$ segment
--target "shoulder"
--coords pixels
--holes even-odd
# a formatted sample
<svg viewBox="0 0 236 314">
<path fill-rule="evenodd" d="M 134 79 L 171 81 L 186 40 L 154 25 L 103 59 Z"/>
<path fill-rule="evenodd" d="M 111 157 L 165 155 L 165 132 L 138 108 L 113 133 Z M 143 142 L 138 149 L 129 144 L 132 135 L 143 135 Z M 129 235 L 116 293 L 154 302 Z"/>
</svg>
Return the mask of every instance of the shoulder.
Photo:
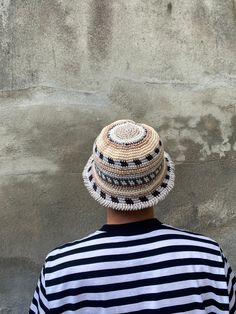
<svg viewBox="0 0 236 314">
<path fill-rule="evenodd" d="M 56 247 L 47 254 L 45 261 L 48 262 L 54 261 L 61 258 L 71 255 L 79 253 L 81 253 L 86 250 L 87 247 L 91 246 L 97 242 L 101 238 L 103 234 L 98 230 L 82 238 L 72 241 L 68 242 Z"/>
<path fill-rule="evenodd" d="M 165 241 L 165 246 L 168 247 L 168 252 L 175 252 L 175 256 L 181 259 L 184 258 L 190 258 L 193 263 L 194 258 L 196 263 L 204 263 L 208 266 L 220 267 L 221 268 L 223 267 L 222 254 L 220 245 L 212 238 L 199 233 L 193 232 L 185 229 L 177 228 L 167 224 L 163 224 L 163 233 L 167 235 L 167 241 Z"/>
<path fill-rule="evenodd" d="M 187 242 L 190 241 L 195 241 L 193 242 L 200 245 L 207 244 L 208 244 L 213 247 L 220 252 L 221 249 L 220 248 L 219 244 L 213 239 L 212 238 L 202 234 L 201 233 L 193 232 L 189 230 L 184 229 L 175 227 L 171 225 L 165 224 L 163 224 L 163 229 L 167 231 L 169 235 L 170 235 L 174 238 L 182 238 L 186 240 Z"/>
</svg>

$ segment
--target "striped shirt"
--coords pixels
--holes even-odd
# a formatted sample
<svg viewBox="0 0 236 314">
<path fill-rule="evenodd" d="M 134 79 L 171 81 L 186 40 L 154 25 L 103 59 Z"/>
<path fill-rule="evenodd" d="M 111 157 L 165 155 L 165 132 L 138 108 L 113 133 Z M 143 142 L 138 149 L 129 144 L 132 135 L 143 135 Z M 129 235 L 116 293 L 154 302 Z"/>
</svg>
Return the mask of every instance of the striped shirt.
<svg viewBox="0 0 236 314">
<path fill-rule="evenodd" d="M 30 307 L 29 313 L 79 313 L 83 314 L 104 313 L 116 314 L 121 313 L 156 313 L 165 314 L 178 313 L 193 314 L 214 313 L 221 314 L 225 313 L 236 314 L 236 279 L 219 245 L 213 240 L 207 237 L 164 224 L 154 218 L 146 220 L 127 224 L 113 225 L 106 224 L 94 233 L 83 239 L 68 243 L 53 250 L 46 257 Z"/>
</svg>

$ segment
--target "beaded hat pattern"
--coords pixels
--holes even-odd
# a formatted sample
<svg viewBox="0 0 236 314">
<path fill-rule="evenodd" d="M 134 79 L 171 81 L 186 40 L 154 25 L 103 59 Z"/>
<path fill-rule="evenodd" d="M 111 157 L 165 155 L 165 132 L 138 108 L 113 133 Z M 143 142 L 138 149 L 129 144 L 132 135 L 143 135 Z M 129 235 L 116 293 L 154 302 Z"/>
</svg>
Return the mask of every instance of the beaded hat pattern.
<svg viewBox="0 0 236 314">
<path fill-rule="evenodd" d="M 131 120 L 118 120 L 104 127 L 96 139 L 93 146 L 93 152 L 86 165 L 83 171 L 83 178 L 85 185 L 92 197 L 98 201 L 101 205 L 119 210 L 137 210 L 156 205 L 159 201 L 163 200 L 173 187 L 175 178 L 174 169 L 174 165 L 170 157 L 165 151 L 161 140 L 157 132 L 151 127 L 145 124 L 137 123 Z"/>
</svg>

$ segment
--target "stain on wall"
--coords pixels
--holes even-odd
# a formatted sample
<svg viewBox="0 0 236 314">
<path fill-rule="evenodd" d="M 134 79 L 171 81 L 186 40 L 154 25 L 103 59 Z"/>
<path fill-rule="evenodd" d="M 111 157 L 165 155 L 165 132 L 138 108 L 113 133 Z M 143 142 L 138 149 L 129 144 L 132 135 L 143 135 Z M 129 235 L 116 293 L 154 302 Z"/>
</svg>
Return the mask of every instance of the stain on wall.
<svg viewBox="0 0 236 314">
<path fill-rule="evenodd" d="M 90 3 L 90 16 L 87 36 L 88 42 L 88 46 L 89 54 L 91 61 L 99 64 L 101 62 L 105 59 L 109 57 L 109 53 L 112 48 L 112 37 L 113 19 L 112 2 L 108 0 L 92 0 Z"/>
<path fill-rule="evenodd" d="M 200 121 L 198 122 L 196 127 L 199 132 L 204 140 L 207 141 L 209 148 L 211 149 L 213 145 L 215 145 L 223 142 L 223 139 L 221 133 L 220 125 L 220 121 L 215 118 L 211 113 L 200 118 Z"/>
<path fill-rule="evenodd" d="M 170 15 L 172 12 L 172 4 L 170 1 L 167 5 L 167 11 Z"/>
</svg>

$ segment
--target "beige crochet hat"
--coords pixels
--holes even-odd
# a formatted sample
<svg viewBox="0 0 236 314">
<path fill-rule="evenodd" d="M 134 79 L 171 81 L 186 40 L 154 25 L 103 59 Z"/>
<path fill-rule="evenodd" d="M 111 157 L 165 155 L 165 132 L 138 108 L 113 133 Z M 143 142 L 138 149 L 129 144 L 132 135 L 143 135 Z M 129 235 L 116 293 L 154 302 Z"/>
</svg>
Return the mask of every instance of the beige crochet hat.
<svg viewBox="0 0 236 314">
<path fill-rule="evenodd" d="M 131 120 L 118 120 L 104 127 L 96 139 L 93 146 L 93 152 L 86 165 L 83 171 L 83 178 L 85 185 L 92 197 L 96 199 L 101 205 L 119 210 L 137 210 L 156 205 L 160 201 L 164 199 L 174 186 L 174 165 L 170 157 L 165 151 L 161 140 L 157 132 L 151 127 L 145 124 L 135 122 Z"/>
</svg>

